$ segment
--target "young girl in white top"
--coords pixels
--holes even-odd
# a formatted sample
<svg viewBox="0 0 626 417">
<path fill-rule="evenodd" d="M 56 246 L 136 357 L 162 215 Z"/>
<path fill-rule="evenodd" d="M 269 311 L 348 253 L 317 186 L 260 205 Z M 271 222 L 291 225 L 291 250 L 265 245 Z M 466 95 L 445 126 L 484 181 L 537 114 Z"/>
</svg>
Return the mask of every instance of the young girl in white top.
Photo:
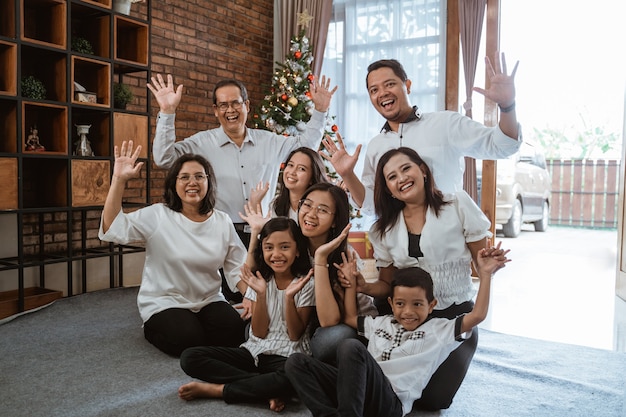
<svg viewBox="0 0 626 417">
<path fill-rule="evenodd" d="M 188 375 L 206 382 L 191 382 L 179 387 L 179 396 L 186 400 L 201 398 L 223 398 L 226 403 L 234 403 L 268 401 L 271 410 L 280 411 L 284 408 L 284 399 L 296 395 L 284 372 L 284 364 L 288 356 L 296 352 L 310 353 L 306 330 L 315 305 L 314 288 L 305 239 L 294 220 L 284 217 L 278 217 L 268 221 L 262 228 L 259 238 L 261 244 L 255 250 L 255 259 L 258 269 L 254 275 L 246 265 L 242 269 L 242 278 L 249 286 L 245 296 L 252 301 L 252 315 L 249 339 L 238 348 L 212 347 L 198 347 L 185 350 L 181 356 L 181 367 Z"/>
</svg>

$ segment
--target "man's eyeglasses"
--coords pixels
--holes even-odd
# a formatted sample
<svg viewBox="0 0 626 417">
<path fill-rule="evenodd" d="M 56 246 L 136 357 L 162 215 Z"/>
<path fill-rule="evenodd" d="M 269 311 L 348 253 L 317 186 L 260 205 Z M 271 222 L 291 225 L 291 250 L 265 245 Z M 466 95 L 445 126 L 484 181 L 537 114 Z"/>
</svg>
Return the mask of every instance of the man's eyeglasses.
<svg viewBox="0 0 626 417">
<path fill-rule="evenodd" d="M 189 183 L 192 179 L 196 181 L 195 182 L 199 183 L 203 182 L 207 179 L 207 175 L 203 174 L 198 174 L 190 175 L 184 174 L 176 177 L 181 183 L 185 184 Z"/>
<path fill-rule="evenodd" d="M 299 208 L 301 212 L 306 213 L 310 212 L 315 209 L 319 217 L 326 217 L 330 216 L 334 214 L 327 205 L 319 205 L 315 207 L 313 201 L 308 199 L 304 199 L 299 201 Z"/>
<path fill-rule="evenodd" d="M 235 100 L 234 101 L 228 102 L 224 102 L 218 103 L 215 105 L 221 112 L 225 112 L 231 107 L 235 110 L 239 110 L 241 109 L 243 105 L 243 101 Z"/>
</svg>

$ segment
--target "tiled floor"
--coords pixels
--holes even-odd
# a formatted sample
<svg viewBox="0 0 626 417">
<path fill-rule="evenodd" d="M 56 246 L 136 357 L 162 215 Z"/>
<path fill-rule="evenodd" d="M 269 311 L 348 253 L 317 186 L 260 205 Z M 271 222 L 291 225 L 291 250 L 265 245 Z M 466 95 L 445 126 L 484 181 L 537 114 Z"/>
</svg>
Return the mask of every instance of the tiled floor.
<svg viewBox="0 0 626 417">
<path fill-rule="evenodd" d="M 525 226 L 522 234 L 516 239 L 505 238 L 498 233 L 495 241 L 502 240 L 502 246 L 511 249 L 510 257 L 512 261 L 494 277 L 489 315 L 480 327 L 500 332 L 539 339 L 620 351 L 626 351 L 626 303 L 615 295 L 616 260 L 617 254 L 617 231 L 562 228 L 553 226 L 545 233 L 534 232 L 531 226 Z"/>
</svg>

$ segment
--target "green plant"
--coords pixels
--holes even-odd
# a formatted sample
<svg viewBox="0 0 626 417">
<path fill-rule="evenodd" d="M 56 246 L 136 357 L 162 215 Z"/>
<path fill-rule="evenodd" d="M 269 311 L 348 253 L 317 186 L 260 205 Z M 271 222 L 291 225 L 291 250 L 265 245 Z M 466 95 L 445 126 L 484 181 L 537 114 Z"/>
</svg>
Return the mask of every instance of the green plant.
<svg viewBox="0 0 626 417">
<path fill-rule="evenodd" d="M 86 39 L 78 36 L 74 37 L 72 37 L 72 50 L 80 53 L 93 55 L 94 51 L 92 46 L 90 42 Z"/>
<path fill-rule="evenodd" d="M 42 81 L 35 77 L 31 75 L 29 76 L 22 77 L 21 82 L 21 86 L 22 96 L 31 99 L 37 99 L 42 100 L 46 98 L 46 89 Z"/>
<path fill-rule="evenodd" d="M 114 83 L 113 94 L 114 108 L 125 109 L 127 104 L 133 100 L 134 96 L 129 86 L 121 83 Z"/>
</svg>

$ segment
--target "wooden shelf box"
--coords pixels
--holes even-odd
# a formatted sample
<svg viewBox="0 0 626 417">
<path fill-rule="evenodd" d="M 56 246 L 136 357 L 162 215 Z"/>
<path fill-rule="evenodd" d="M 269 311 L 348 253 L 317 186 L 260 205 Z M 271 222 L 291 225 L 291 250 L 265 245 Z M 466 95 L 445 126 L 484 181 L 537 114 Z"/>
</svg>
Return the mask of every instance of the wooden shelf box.
<svg viewBox="0 0 626 417">
<path fill-rule="evenodd" d="M 115 50 L 114 59 L 127 62 L 132 64 L 147 65 L 148 61 L 148 49 L 149 41 L 148 37 L 149 29 L 147 24 L 129 19 L 116 15 L 114 18 L 114 42 Z"/>
<path fill-rule="evenodd" d="M 72 103 L 94 106 L 107 107 L 111 107 L 111 65 L 106 62 L 88 58 L 72 56 L 71 75 L 72 84 L 71 87 L 71 99 Z M 97 103 L 87 103 L 79 101 L 75 93 L 78 91 L 73 82 L 76 82 L 83 86 L 87 91 L 96 93 Z"/>
<path fill-rule="evenodd" d="M 135 147 L 141 144 L 142 148 L 139 158 L 148 158 L 148 116 L 114 112 L 114 144 L 120 148 L 123 141 L 133 140 L 134 146 Z"/>
<path fill-rule="evenodd" d="M 23 177 L 22 188 L 23 192 L 24 208 L 49 208 L 64 207 L 68 206 L 68 194 L 67 177 L 68 173 L 67 162 L 65 159 L 55 158 L 33 157 L 23 159 Z"/>
<path fill-rule="evenodd" d="M 0 210 L 13 210 L 18 209 L 18 176 L 17 159 L 8 157 L 6 158 L 2 157 L 0 160 Z"/>
<path fill-rule="evenodd" d="M 112 6 L 112 0 L 81 0 L 85 3 L 95 5 L 110 10 Z"/>
<path fill-rule="evenodd" d="M 0 40 L 0 94 L 5 94 L 13 96 L 17 95 L 17 45 L 13 43 L 7 42 Z"/>
<path fill-rule="evenodd" d="M 67 100 L 66 76 L 67 74 L 67 58 L 66 54 L 38 47 L 30 46 L 22 46 L 21 67 L 21 73 L 22 77 L 31 75 L 42 81 L 46 89 L 46 100 L 63 102 Z"/>
<path fill-rule="evenodd" d="M 62 49 L 66 49 L 67 45 L 67 2 L 63 0 L 20 0 L 21 31 L 20 31 L 22 40 Z"/>
<path fill-rule="evenodd" d="M 0 35 L 9 38 L 16 38 L 16 21 L 15 17 L 16 9 L 14 0 L 0 0 Z"/>
<path fill-rule="evenodd" d="M 72 39 L 79 37 L 86 39 L 93 48 L 93 54 L 98 57 L 107 58 L 111 58 L 110 47 L 110 14 L 106 11 L 99 12 L 90 7 L 86 6 L 80 3 L 71 3 L 71 17 Z"/>
<path fill-rule="evenodd" d="M 68 155 L 68 111 L 67 107 L 58 105 L 44 103 L 28 102 L 24 101 L 22 104 L 22 133 L 23 137 L 22 144 L 22 152 L 27 153 Z M 32 126 L 37 126 L 40 142 L 45 148 L 45 152 L 40 152 L 26 151 L 26 143 Z"/>
<path fill-rule="evenodd" d="M 17 120 L 17 102 L 13 100 L 0 100 L 0 152 L 17 153 L 18 146 L 17 145 L 18 141 L 17 128 L 18 125 Z"/>
<path fill-rule="evenodd" d="M 72 207 L 99 206 L 103 206 L 110 187 L 110 161 L 106 160 L 99 160 L 75 159 L 71 161 L 72 173 L 72 182 L 71 186 L 72 190 Z"/>
<path fill-rule="evenodd" d="M 110 112 L 97 109 L 74 107 L 72 110 L 71 126 L 72 134 L 71 154 L 75 154 L 76 145 L 80 138 L 76 130 L 76 125 L 91 125 L 87 138 L 96 157 L 107 157 L 111 156 L 110 145 L 111 141 L 110 128 Z"/>
</svg>

